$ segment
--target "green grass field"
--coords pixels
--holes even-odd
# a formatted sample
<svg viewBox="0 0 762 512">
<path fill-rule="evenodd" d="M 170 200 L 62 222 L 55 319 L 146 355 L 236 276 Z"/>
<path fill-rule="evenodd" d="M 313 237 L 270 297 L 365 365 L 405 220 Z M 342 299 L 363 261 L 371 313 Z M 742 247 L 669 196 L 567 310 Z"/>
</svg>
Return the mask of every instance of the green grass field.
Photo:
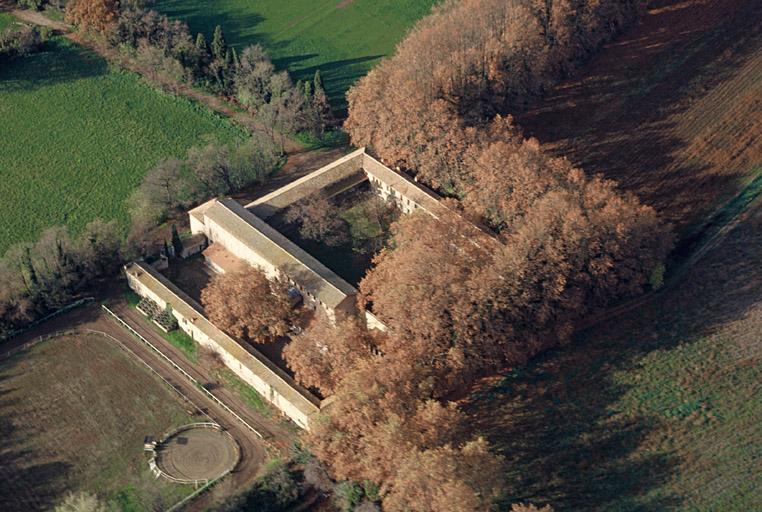
<svg viewBox="0 0 762 512">
<path fill-rule="evenodd" d="M 253 43 L 263 44 L 278 67 L 289 69 L 295 79 L 310 77 L 319 68 L 332 103 L 343 107 L 344 93 L 354 81 L 365 74 L 381 57 L 392 53 L 395 46 L 414 22 L 429 12 L 436 0 L 291 0 L 287 1 L 267 0 L 220 0 L 212 4 L 199 0 L 159 0 L 154 7 L 169 15 L 185 20 L 193 32 L 204 32 L 209 41 L 215 25 L 221 24 L 229 43 L 240 48 Z"/>
<path fill-rule="evenodd" d="M 667 510 L 742 512 L 757 509 L 762 500 L 759 441 L 762 437 L 762 401 L 758 400 L 762 381 L 762 273 L 762 208 L 758 205 L 751 215 L 683 277 L 678 286 L 666 291 L 653 302 L 581 334 L 571 346 L 543 354 L 526 367 L 516 369 L 474 395 L 467 407 L 480 431 L 506 456 L 507 503 L 523 500 L 539 504 L 552 503 L 557 511 L 576 510 L 625 512 Z"/>
<path fill-rule="evenodd" d="M 9 14 L 4 12 L 0 12 L 0 31 L 2 31 L 9 26 L 14 23 L 15 19 L 12 15 Z"/>
<path fill-rule="evenodd" d="M 0 206 L 0 255 L 13 243 L 34 240 L 42 229 L 52 225 L 66 224 L 75 232 L 94 218 L 117 219 L 126 227 L 127 221 L 124 200 L 140 182 L 144 173 L 160 159 L 171 156 L 183 156 L 188 148 L 199 143 L 202 135 L 211 134 L 225 141 L 243 137 L 243 132 L 228 121 L 187 100 L 158 91 L 143 83 L 134 74 L 110 69 L 105 61 L 91 52 L 58 37 L 49 44 L 47 51 L 14 61 L 0 68 L 0 121 L 3 135 L 0 139 L 0 196 L 3 200 Z"/>
<path fill-rule="evenodd" d="M 153 476 L 143 449 L 143 440 L 146 435 L 160 436 L 172 429 L 194 421 L 187 411 L 192 408 L 165 383 L 107 338 L 94 334 L 62 336 L 45 341 L 0 363 L 0 429 L 3 439 L 0 449 L 0 511 L 50 510 L 69 492 L 93 492 L 114 511 L 140 511 L 165 510 L 193 491 L 192 487 L 180 485 Z"/>
</svg>

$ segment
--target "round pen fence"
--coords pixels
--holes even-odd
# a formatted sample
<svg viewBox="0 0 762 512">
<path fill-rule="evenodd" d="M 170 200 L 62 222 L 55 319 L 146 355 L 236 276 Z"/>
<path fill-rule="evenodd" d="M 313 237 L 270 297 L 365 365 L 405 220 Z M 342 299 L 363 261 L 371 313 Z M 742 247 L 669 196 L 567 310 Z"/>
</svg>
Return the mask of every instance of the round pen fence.
<svg viewBox="0 0 762 512">
<path fill-rule="evenodd" d="M 149 466 L 155 475 L 176 483 L 205 487 L 225 476 L 236 467 L 241 456 L 240 449 L 234 438 L 218 424 L 211 422 L 197 422 L 176 428 L 163 436 L 150 450 Z"/>
</svg>

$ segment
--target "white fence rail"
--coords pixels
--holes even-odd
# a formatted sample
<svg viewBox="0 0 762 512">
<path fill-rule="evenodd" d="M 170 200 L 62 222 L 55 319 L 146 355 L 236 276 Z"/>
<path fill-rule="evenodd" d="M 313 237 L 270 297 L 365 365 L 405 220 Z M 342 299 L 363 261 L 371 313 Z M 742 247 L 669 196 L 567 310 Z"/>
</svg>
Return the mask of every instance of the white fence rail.
<svg viewBox="0 0 762 512">
<path fill-rule="evenodd" d="M 229 432 L 225 431 L 219 424 L 212 422 L 198 422 L 181 426 L 174 429 L 166 434 L 156 443 L 156 447 L 152 450 L 152 456 L 149 461 L 149 465 L 152 471 L 157 475 L 176 483 L 193 485 L 198 490 L 200 490 L 198 486 L 202 484 L 202 489 L 207 488 L 210 483 L 218 480 L 230 473 L 234 469 L 231 467 L 213 479 L 186 479 L 175 477 L 162 470 L 156 460 L 156 454 L 169 439 L 185 431 L 197 428 L 208 428 L 220 431 L 231 439 L 236 448 L 237 453 L 236 460 L 236 465 L 240 459 L 241 455 L 240 448 L 238 444 Z"/>
<path fill-rule="evenodd" d="M 265 439 L 262 434 L 228 406 L 203 386 L 198 380 L 193 377 L 144 337 L 134 329 L 126 322 L 107 307 L 108 306 L 102 305 L 103 310 L 107 312 L 120 325 L 125 328 L 142 342 L 150 348 L 185 377 L 189 380 L 212 400 L 229 413 L 248 429 L 261 439 Z"/>
</svg>

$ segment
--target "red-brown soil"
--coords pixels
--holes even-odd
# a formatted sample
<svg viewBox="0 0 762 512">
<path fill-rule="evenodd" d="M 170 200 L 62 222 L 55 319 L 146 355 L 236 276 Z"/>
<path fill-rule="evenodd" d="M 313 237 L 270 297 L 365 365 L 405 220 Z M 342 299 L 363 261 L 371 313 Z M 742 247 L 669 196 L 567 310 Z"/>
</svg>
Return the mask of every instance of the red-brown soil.
<svg viewBox="0 0 762 512">
<path fill-rule="evenodd" d="M 643 201 L 654 206 L 685 238 L 696 234 L 709 214 L 733 196 L 758 174 L 762 159 L 762 2 L 758 0 L 663 0 L 654 2 L 639 24 L 608 45 L 572 78 L 556 86 L 517 119 L 525 131 L 591 173 L 600 173 L 619 182 L 623 189 L 636 193 Z"/>
</svg>

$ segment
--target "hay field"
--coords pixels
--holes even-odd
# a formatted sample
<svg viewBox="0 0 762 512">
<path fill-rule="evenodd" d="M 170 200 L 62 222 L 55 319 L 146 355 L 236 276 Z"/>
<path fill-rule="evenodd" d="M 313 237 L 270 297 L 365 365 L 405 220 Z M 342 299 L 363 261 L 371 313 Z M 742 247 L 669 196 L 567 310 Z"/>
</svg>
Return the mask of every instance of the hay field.
<svg viewBox="0 0 762 512">
<path fill-rule="evenodd" d="M 145 172 L 160 159 L 171 156 L 183 156 L 188 148 L 199 143 L 202 136 L 210 134 L 222 140 L 231 140 L 243 136 L 243 132 L 228 121 L 189 101 L 156 90 L 142 83 L 135 74 L 110 69 L 105 61 L 93 53 L 61 38 L 56 38 L 49 44 L 47 51 L 5 64 L 0 69 L 0 191 L 0 217 L 0 256 L 13 243 L 35 240 L 42 229 L 52 225 L 65 224 L 75 232 L 94 218 L 117 219 L 126 227 L 127 217 L 124 200 L 140 182 Z"/>
<path fill-rule="evenodd" d="M 263 44 L 279 68 L 287 68 L 295 79 L 311 77 L 319 67 L 331 102 L 340 108 L 344 107 L 344 94 L 351 84 L 366 73 L 383 56 L 391 54 L 396 44 L 416 21 L 428 13 L 436 0 L 291 0 L 287 1 L 267 0 L 222 0 L 212 3 L 199 0 L 159 0 L 154 7 L 168 15 L 185 20 L 193 32 L 204 32 L 209 42 L 216 24 L 221 25 L 229 43 L 239 48 L 256 43 Z"/>
<path fill-rule="evenodd" d="M 0 511 L 50 510 L 67 492 L 85 491 L 97 494 L 115 510 L 143 510 L 166 509 L 193 490 L 186 487 L 156 479 L 150 472 L 143 450 L 143 436 L 160 435 L 174 428 L 192 421 L 187 411 L 190 407 L 164 383 L 106 338 L 89 334 L 57 338 L 38 344 L 25 352 L 0 362 L 0 430 L 3 440 L 0 453 Z"/>
</svg>

